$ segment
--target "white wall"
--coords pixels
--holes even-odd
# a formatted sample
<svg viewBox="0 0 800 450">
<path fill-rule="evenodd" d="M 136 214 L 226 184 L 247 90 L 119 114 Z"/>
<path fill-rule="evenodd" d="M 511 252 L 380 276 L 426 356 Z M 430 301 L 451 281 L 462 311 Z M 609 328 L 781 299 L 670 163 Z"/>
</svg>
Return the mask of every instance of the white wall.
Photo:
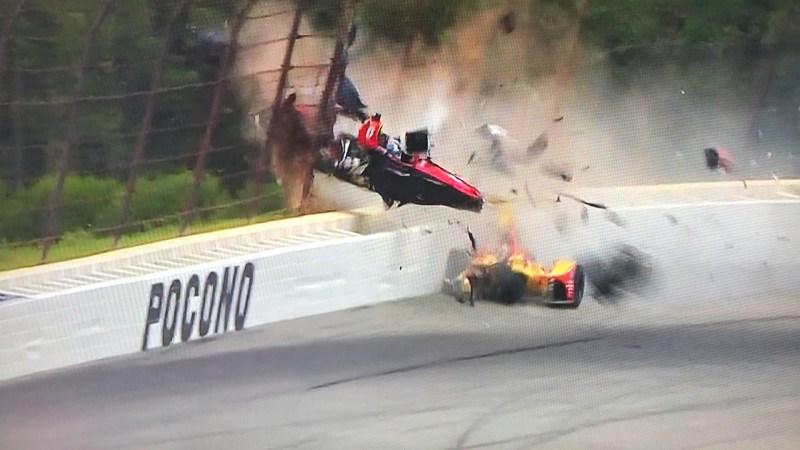
<svg viewBox="0 0 800 450">
<path fill-rule="evenodd" d="M 161 347 L 165 321 L 171 325 L 175 310 L 177 317 L 172 346 L 180 343 L 186 293 L 193 275 L 197 275 L 197 290 L 189 293 L 187 322 L 200 310 L 206 279 L 214 272 L 218 278 L 214 307 L 210 314 L 211 335 L 215 334 L 220 293 L 226 267 L 239 269 L 234 289 L 228 332 L 235 330 L 237 306 L 245 329 L 272 322 L 439 292 L 450 250 L 467 248 L 468 238 L 459 226 L 430 225 L 278 249 L 140 277 L 103 283 L 25 300 L 10 300 L 0 303 L 0 380 L 119 355 L 141 352 L 149 311 L 155 312 L 147 332 L 148 348 Z M 572 216 L 572 225 L 560 233 L 552 224 L 553 214 L 532 210 L 517 217 L 523 241 L 543 262 L 563 256 L 576 256 L 618 241 L 627 241 L 655 254 L 662 270 L 678 281 L 668 293 L 688 299 L 728 298 L 747 302 L 747 295 L 764 295 L 765 291 L 800 292 L 800 280 L 797 276 L 797 256 L 800 252 L 800 201 L 761 203 L 650 206 L 619 209 L 619 214 L 626 222 L 626 228 L 617 227 L 594 211 L 586 224 Z M 181 285 L 177 303 L 168 301 L 169 288 L 176 278 Z M 188 339 L 199 339 L 199 318 L 195 315 Z M 153 285 L 163 283 L 163 295 L 150 302 Z M 241 274 L 245 268 L 252 269 L 243 284 Z M 375 220 L 362 216 L 361 221 Z"/>
<path fill-rule="evenodd" d="M 205 316 L 210 325 L 209 336 L 223 331 L 224 320 L 216 327 L 226 267 L 230 268 L 229 280 L 237 267 L 228 331 L 236 330 L 237 310 L 244 328 L 248 328 L 272 322 L 426 294 L 435 290 L 439 259 L 429 257 L 435 253 L 435 236 L 412 229 L 394 233 L 384 233 L 292 247 L 137 278 L 104 283 L 26 300 L 11 300 L 0 304 L 0 380 L 142 350 L 147 329 L 147 349 L 161 347 L 164 327 L 176 323 L 171 345 L 181 343 L 185 305 L 190 341 L 200 337 L 200 310 L 207 278 L 217 274 L 216 295 L 209 289 L 213 304 Z M 169 296 L 174 280 L 180 280 L 175 283 L 177 296 Z M 153 286 L 163 282 L 160 290 Z M 147 328 L 150 311 L 153 315 Z"/>
</svg>

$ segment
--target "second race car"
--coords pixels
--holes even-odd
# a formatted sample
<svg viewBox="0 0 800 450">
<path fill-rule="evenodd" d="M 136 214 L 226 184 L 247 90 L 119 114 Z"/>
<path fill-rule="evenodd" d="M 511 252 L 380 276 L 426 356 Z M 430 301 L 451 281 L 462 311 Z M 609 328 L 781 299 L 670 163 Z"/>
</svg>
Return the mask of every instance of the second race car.
<svg viewBox="0 0 800 450">
<path fill-rule="evenodd" d="M 467 268 L 451 282 L 457 300 L 462 303 L 468 302 L 473 307 L 475 299 L 483 299 L 500 302 L 510 305 L 529 298 L 543 300 L 546 305 L 561 305 L 572 308 L 578 308 L 584 295 L 585 277 L 583 267 L 574 261 L 563 259 L 556 260 L 550 268 L 546 267 L 528 258 L 521 253 L 516 253 L 504 258 L 493 254 L 478 255 L 470 261 Z"/>
</svg>

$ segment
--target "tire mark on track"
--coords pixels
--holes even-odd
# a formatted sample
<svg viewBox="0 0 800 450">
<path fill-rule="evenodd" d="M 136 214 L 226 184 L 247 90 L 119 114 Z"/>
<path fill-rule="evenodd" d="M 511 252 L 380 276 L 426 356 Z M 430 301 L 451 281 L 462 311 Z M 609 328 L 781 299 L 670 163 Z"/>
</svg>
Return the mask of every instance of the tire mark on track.
<svg viewBox="0 0 800 450">
<path fill-rule="evenodd" d="M 375 378 L 404 373 L 435 367 L 448 364 L 512 355 L 580 344 L 595 342 L 604 339 L 606 336 L 583 338 L 574 340 L 550 344 L 509 349 L 447 359 L 412 365 L 371 374 L 367 374 L 328 382 L 310 387 L 309 391 Z"/>
</svg>

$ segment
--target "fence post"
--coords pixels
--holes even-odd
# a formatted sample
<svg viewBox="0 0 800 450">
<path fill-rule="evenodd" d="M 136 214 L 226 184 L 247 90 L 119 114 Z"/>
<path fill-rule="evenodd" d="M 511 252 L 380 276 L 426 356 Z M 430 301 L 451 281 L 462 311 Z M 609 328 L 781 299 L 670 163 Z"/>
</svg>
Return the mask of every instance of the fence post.
<svg viewBox="0 0 800 450">
<path fill-rule="evenodd" d="M 91 48 L 102 24 L 115 6 L 118 0 L 106 0 L 97 13 L 91 26 L 84 46 L 80 65 L 76 72 L 77 80 L 67 119 L 67 132 L 58 165 L 58 173 L 56 183 L 49 202 L 48 218 L 45 229 L 41 262 L 46 262 L 49 249 L 57 235 L 57 210 L 69 163 L 72 146 L 77 134 L 77 123 L 80 98 L 82 94 L 85 82 L 85 71 L 91 57 Z"/>
<path fill-rule="evenodd" d="M 162 43 L 162 51 L 153 71 L 150 89 L 148 93 L 146 106 L 133 154 L 131 166 L 117 226 L 114 231 L 113 249 L 118 248 L 123 228 L 127 223 L 130 210 L 130 203 L 135 189 L 138 170 L 144 160 L 144 153 L 150 133 L 155 106 L 156 91 L 160 88 L 164 66 L 169 55 L 169 48 L 173 35 L 173 28 L 182 14 L 187 10 L 191 0 L 181 0 L 170 20 L 166 26 L 165 34 Z"/>
<path fill-rule="evenodd" d="M 199 184 L 203 177 L 207 156 L 218 121 L 222 98 L 227 85 L 228 72 L 234 58 L 234 53 L 238 43 L 239 35 L 247 14 L 257 0 L 246 0 L 245 4 L 240 8 L 233 20 L 231 28 L 231 37 L 226 46 L 223 59 L 216 82 L 207 126 L 198 153 L 198 158 L 193 171 L 193 182 L 187 200 L 180 229 L 180 235 L 184 234 L 195 213 Z"/>
<path fill-rule="evenodd" d="M 16 9 L 11 14 L 5 22 L 3 28 L 2 33 L 0 33 L 0 78 L 5 70 L 7 58 L 8 45 L 12 35 L 12 31 L 17 19 L 24 10 L 30 0 L 20 0 L 17 5 Z"/>
<path fill-rule="evenodd" d="M 262 182 L 265 169 L 269 163 L 268 158 L 271 152 L 272 139 L 275 131 L 276 117 L 280 112 L 280 106 L 283 99 L 295 45 L 298 35 L 299 29 L 304 11 L 307 5 L 306 0 L 301 0 L 296 9 L 291 31 L 288 37 L 287 47 L 282 66 L 275 97 L 273 102 L 272 111 L 266 134 L 266 138 L 257 158 L 255 159 L 256 165 L 253 196 L 248 207 L 248 221 L 254 217 L 262 190 Z"/>
<path fill-rule="evenodd" d="M 325 135 L 328 140 L 333 138 L 333 124 L 335 123 L 334 94 L 340 80 L 345 71 L 347 62 L 346 63 L 345 47 L 354 13 L 357 0 L 344 0 L 347 2 L 339 17 L 337 29 L 336 44 L 329 71 L 319 108 L 319 124 L 324 130 Z M 316 132 L 312 134 L 316 138 L 322 139 L 323 133 Z M 325 143 L 322 142 L 315 142 L 316 147 Z"/>
<path fill-rule="evenodd" d="M 13 170 L 14 188 L 19 190 L 23 188 L 24 178 L 23 151 L 24 138 L 23 137 L 22 114 L 20 106 L 17 103 L 11 106 L 11 113 L 12 127 L 14 139 Z M 14 91 L 18 99 L 22 99 L 23 95 L 23 86 L 22 69 L 17 65 L 14 69 Z"/>
<path fill-rule="evenodd" d="M 13 28 L 17 20 L 24 10 L 29 0 L 20 0 L 3 25 L 2 31 L 0 33 L 0 79 L 1 81 L 5 72 L 8 59 L 9 45 L 12 35 Z M 16 105 L 12 105 L 12 119 L 14 130 L 15 142 L 13 159 L 14 185 L 17 190 L 22 186 L 22 170 L 21 165 L 22 161 L 21 136 L 21 125 L 19 122 L 19 107 Z M 14 75 L 14 90 L 19 96 L 21 93 L 21 73 L 20 68 L 16 67 Z M 0 103 L 4 102 L 6 99 L 2 88 L 0 86 Z"/>
</svg>

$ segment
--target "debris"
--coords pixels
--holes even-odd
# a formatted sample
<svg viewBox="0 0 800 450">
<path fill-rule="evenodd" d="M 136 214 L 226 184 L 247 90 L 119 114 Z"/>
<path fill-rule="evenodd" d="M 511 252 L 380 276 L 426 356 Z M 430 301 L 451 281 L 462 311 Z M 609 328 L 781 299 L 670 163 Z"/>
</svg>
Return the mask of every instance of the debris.
<svg viewBox="0 0 800 450">
<path fill-rule="evenodd" d="M 617 213 L 611 210 L 606 210 L 605 216 L 607 220 L 620 227 L 625 228 L 625 223 Z"/>
<path fill-rule="evenodd" d="M 582 171 L 586 171 L 590 169 L 590 166 L 588 165 L 584 167 L 583 166 Z"/>
<path fill-rule="evenodd" d="M 585 206 L 583 206 L 581 216 L 583 223 L 588 223 L 589 217 L 588 208 Z"/>
<path fill-rule="evenodd" d="M 725 173 L 730 174 L 737 172 L 736 165 L 729 153 L 724 147 L 712 147 L 704 149 L 704 154 L 707 168 L 710 170 L 715 170 L 722 169 Z M 745 189 L 749 188 L 745 179 L 741 179 Z"/>
<path fill-rule="evenodd" d="M 471 243 L 471 246 L 474 251 L 477 251 L 477 247 L 476 240 L 472 232 L 467 227 L 467 233 Z"/>
<path fill-rule="evenodd" d="M 571 182 L 573 178 L 567 165 L 568 164 L 549 164 L 541 167 L 541 172 L 549 177 L 559 179 L 567 182 Z"/>
<path fill-rule="evenodd" d="M 589 202 L 569 194 L 559 193 L 558 195 L 557 202 L 561 202 L 560 197 L 563 196 L 574 200 L 591 207 L 605 210 L 609 208 L 605 205 L 597 203 Z"/>
<path fill-rule="evenodd" d="M 532 206 L 535 206 L 535 202 L 531 193 L 528 185 L 526 181 L 525 186 L 524 184 L 526 194 L 529 201 Z"/>
<path fill-rule="evenodd" d="M 735 171 L 735 165 L 726 148 L 718 147 L 715 148 L 711 147 L 704 149 L 704 153 L 707 167 L 711 170 L 723 169 L 727 174 Z"/>
<path fill-rule="evenodd" d="M 563 120 L 564 118 L 564 116 L 561 116 L 559 117 L 555 119 L 554 118 L 554 122 L 559 122 Z"/>
<path fill-rule="evenodd" d="M 538 158 L 547 148 L 549 144 L 549 139 L 546 131 L 541 133 L 533 143 L 529 146 L 527 150 L 527 154 L 529 158 Z"/>
<path fill-rule="evenodd" d="M 517 25 L 517 14 L 516 10 L 512 9 L 500 19 L 500 25 L 503 30 L 506 34 L 510 34 L 516 29 Z"/>
<path fill-rule="evenodd" d="M 669 220 L 672 225 L 678 225 L 678 221 L 676 217 L 670 214 L 668 214 L 664 216 Z"/>
</svg>

